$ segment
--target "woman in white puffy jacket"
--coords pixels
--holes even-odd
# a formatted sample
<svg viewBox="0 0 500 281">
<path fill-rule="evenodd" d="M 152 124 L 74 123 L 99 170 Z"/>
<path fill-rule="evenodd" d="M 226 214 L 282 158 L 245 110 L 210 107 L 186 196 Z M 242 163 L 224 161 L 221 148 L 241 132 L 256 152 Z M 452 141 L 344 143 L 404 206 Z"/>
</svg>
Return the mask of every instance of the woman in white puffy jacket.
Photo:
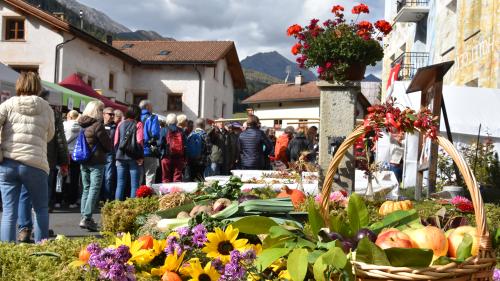
<svg viewBox="0 0 500 281">
<path fill-rule="evenodd" d="M 36 218 L 35 229 L 35 242 L 48 238 L 49 217 L 48 212 L 48 179 L 49 167 L 47 159 L 47 143 L 54 137 L 54 113 L 48 102 L 38 96 L 42 91 L 41 81 L 38 74 L 31 72 L 21 74 L 16 84 L 17 95 L 0 104 L 0 125 L 1 129 L 0 152 L 0 188 L 3 204 L 3 211 L 0 229 L 0 241 L 16 242 L 16 224 L 18 213 L 19 196 L 23 185 L 26 187 L 31 197 Z"/>
<path fill-rule="evenodd" d="M 71 156 L 73 153 L 75 145 L 81 129 L 82 129 L 78 122 L 78 119 L 80 115 L 77 110 L 70 110 L 67 115 L 67 120 L 63 123 L 65 135 L 68 146 L 69 157 L 70 161 L 69 168 L 69 182 L 65 181 L 63 188 L 63 196 L 65 201 L 69 204 L 69 208 L 78 208 L 77 201 L 79 196 L 80 176 L 80 164 L 72 160 Z"/>
</svg>

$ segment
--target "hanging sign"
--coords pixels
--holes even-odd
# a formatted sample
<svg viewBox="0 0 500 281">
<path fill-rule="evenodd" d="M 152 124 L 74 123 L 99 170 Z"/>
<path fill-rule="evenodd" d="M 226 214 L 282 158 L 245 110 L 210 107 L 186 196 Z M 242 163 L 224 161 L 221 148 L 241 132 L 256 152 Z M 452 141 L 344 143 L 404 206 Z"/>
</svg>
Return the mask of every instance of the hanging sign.
<svg viewBox="0 0 500 281">
<path fill-rule="evenodd" d="M 83 112 L 86 106 L 85 101 L 83 100 L 81 100 L 80 107 L 80 112 Z"/>
<path fill-rule="evenodd" d="M 72 97 L 68 97 L 67 102 L 67 106 L 69 110 L 73 110 L 74 106 L 74 102 Z"/>
</svg>

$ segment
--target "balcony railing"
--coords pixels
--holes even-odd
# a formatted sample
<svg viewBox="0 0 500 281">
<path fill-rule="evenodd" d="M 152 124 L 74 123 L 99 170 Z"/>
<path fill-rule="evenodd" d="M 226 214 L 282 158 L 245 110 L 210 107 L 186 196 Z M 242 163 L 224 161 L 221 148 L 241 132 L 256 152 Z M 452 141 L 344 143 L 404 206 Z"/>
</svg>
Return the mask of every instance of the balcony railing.
<svg viewBox="0 0 500 281">
<path fill-rule="evenodd" d="M 417 22 L 421 20 L 429 11 L 429 0 L 398 0 L 397 5 L 397 14 L 395 20 L 397 22 Z"/>
<path fill-rule="evenodd" d="M 425 52 L 405 52 L 397 58 L 392 62 L 391 67 L 393 67 L 397 64 L 400 64 L 400 70 L 398 76 L 398 80 L 411 80 L 414 76 L 418 69 L 422 67 L 428 66 L 429 53 Z"/>
</svg>

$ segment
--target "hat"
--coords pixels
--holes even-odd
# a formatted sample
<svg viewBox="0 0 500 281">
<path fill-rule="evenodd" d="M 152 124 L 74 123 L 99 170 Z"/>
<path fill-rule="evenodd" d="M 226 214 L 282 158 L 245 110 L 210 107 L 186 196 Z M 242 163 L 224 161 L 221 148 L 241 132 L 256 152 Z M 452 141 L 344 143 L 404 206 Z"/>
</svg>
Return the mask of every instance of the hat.
<svg viewBox="0 0 500 281">
<path fill-rule="evenodd" d="M 230 126 L 234 128 L 241 128 L 242 127 L 240 123 L 238 122 L 234 122 L 230 123 Z"/>
</svg>

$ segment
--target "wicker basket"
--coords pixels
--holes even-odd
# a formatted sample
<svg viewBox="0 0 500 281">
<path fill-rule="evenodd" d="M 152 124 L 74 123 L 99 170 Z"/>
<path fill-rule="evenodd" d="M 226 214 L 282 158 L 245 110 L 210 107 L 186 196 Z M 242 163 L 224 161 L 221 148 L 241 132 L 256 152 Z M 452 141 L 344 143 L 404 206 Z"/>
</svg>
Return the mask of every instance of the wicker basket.
<svg viewBox="0 0 500 281">
<path fill-rule="evenodd" d="M 485 212 L 482 198 L 479 191 L 478 184 L 472 172 L 453 145 L 446 139 L 442 137 L 438 137 L 437 142 L 452 158 L 457 165 L 463 177 L 472 198 L 479 238 L 479 255 L 471 257 L 461 264 L 453 263 L 441 266 L 430 266 L 426 268 L 416 268 L 402 267 L 382 266 L 353 261 L 354 271 L 358 280 L 454 280 L 458 281 L 467 280 L 492 280 L 492 274 L 496 261 L 491 246 L 491 242 L 487 228 Z M 329 214 L 329 196 L 335 173 L 340 163 L 346 152 L 364 132 L 363 127 L 361 126 L 353 131 L 341 145 L 330 163 L 323 186 L 321 208 L 323 218 L 328 226 Z"/>
</svg>

